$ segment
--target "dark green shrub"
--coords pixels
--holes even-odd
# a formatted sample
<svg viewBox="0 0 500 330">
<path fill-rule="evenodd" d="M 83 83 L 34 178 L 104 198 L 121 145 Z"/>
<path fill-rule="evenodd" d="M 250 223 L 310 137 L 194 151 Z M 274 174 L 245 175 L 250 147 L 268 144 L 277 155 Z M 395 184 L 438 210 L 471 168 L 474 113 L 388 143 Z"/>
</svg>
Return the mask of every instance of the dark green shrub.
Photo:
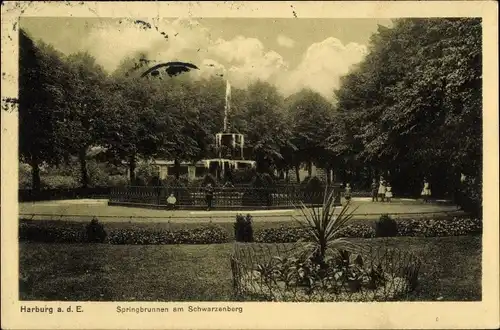
<svg viewBox="0 0 500 330">
<path fill-rule="evenodd" d="M 19 166 L 18 178 L 19 182 L 19 189 L 31 189 L 32 187 L 32 177 L 31 168 L 32 167 L 27 164 L 20 163 Z"/>
<path fill-rule="evenodd" d="M 375 236 L 378 237 L 392 237 L 397 236 L 398 232 L 398 226 L 397 222 L 388 215 L 387 214 L 383 214 L 375 224 Z"/>
<path fill-rule="evenodd" d="M 429 237 L 452 236 L 475 235 L 480 234 L 482 230 L 482 221 L 478 218 L 455 217 L 450 219 L 406 219 L 390 220 L 395 221 L 397 228 L 397 233 L 390 236 L 410 236 Z M 310 239 L 304 229 L 299 227 L 285 227 L 269 228 L 257 231 L 254 236 L 255 242 L 264 243 L 289 243 L 296 242 L 302 239 L 306 241 Z M 364 238 L 383 237 L 376 234 L 376 230 L 373 225 L 360 223 L 354 223 L 341 230 L 336 236 L 350 238 Z"/>
<path fill-rule="evenodd" d="M 26 221 L 21 219 L 19 227 L 19 237 L 20 241 L 27 241 L 49 243 L 78 243 L 101 242 L 112 244 L 146 245 L 151 244 L 216 244 L 229 242 L 229 236 L 227 231 L 222 227 L 215 225 L 209 225 L 187 230 L 181 230 L 173 231 L 164 229 L 137 227 L 111 229 L 104 239 L 99 223 L 93 222 L 86 226 L 80 223 L 75 222 L 47 223 L 40 221 Z M 93 233 L 89 234 L 90 227 Z"/>
<path fill-rule="evenodd" d="M 163 186 L 172 187 L 183 186 L 187 186 L 189 182 L 189 180 L 187 176 L 179 176 L 179 178 L 177 178 L 174 176 L 169 176 L 164 179 L 161 180 L 161 182 Z"/>
<path fill-rule="evenodd" d="M 398 235 L 401 236 L 436 237 L 449 236 L 457 236 L 481 234 L 482 230 L 482 220 L 478 218 L 459 217 L 455 217 L 451 219 L 404 219 L 398 221 Z"/>
<path fill-rule="evenodd" d="M 302 239 L 307 241 L 311 239 L 311 237 L 305 229 L 301 227 L 282 227 L 269 228 L 256 232 L 255 239 L 256 242 L 265 243 L 291 243 L 296 242 Z M 375 231 L 370 225 L 358 224 L 352 224 L 341 230 L 339 232 L 335 237 L 358 238 L 371 238 L 375 237 Z"/>
<path fill-rule="evenodd" d="M 155 171 L 153 166 L 151 163 L 147 162 L 142 162 L 137 165 L 136 172 L 136 181 L 133 185 L 142 186 L 146 186 L 150 185 L 153 181 L 155 176 L 157 176 L 157 172 Z"/>
<path fill-rule="evenodd" d="M 367 224 L 352 224 L 341 230 L 340 231 L 338 236 L 340 237 L 357 238 L 371 238 L 375 237 L 375 231 L 372 226 L 371 226 Z"/>
<path fill-rule="evenodd" d="M 461 185 L 457 191 L 455 198 L 456 203 L 461 207 L 461 209 L 475 217 L 482 217 L 482 179 L 475 180 L 468 178 Z"/>
<path fill-rule="evenodd" d="M 128 177 L 125 175 L 110 175 L 108 180 L 110 188 L 111 187 L 125 187 L 129 184 Z"/>
<path fill-rule="evenodd" d="M 87 163 L 87 170 L 89 178 L 89 186 L 94 187 L 104 187 L 109 186 L 109 175 L 107 172 L 106 163 L 99 163 L 94 160 L 89 160 Z"/>
<path fill-rule="evenodd" d="M 211 225 L 202 227 L 186 230 L 185 229 L 174 231 L 159 229 L 135 228 L 119 229 L 111 231 L 108 238 L 109 244 L 151 245 L 156 244 L 212 244 L 225 243 L 229 241 L 228 232 L 219 226 Z"/>
<path fill-rule="evenodd" d="M 212 175 L 211 174 L 207 174 L 203 179 L 202 186 L 206 186 L 206 185 L 210 184 L 214 187 L 217 186 L 218 183 L 216 178 Z"/>
<path fill-rule="evenodd" d="M 256 174 L 255 169 L 251 168 L 244 168 L 242 169 L 237 169 L 232 172 L 232 178 L 233 182 L 235 185 L 240 184 L 248 184 L 252 183 L 252 181 Z"/>
<path fill-rule="evenodd" d="M 93 218 L 90 223 L 86 226 L 86 238 L 87 242 L 92 243 L 102 243 L 105 241 L 107 234 L 105 230 L 103 225 L 99 222 L 97 218 Z"/>
<path fill-rule="evenodd" d="M 264 243 L 291 243 L 296 242 L 302 239 L 308 240 L 310 237 L 305 229 L 301 227 L 288 227 L 280 226 L 282 227 L 264 229 L 256 232 L 255 237 L 255 242 Z"/>
<path fill-rule="evenodd" d="M 307 204 L 322 204 L 324 199 L 324 191 L 325 189 L 324 184 L 319 178 L 315 177 L 306 177 L 301 184 L 301 192 L 303 195 L 303 202 Z"/>
<path fill-rule="evenodd" d="M 85 227 L 84 225 L 79 223 L 71 224 L 58 224 L 44 223 L 43 221 L 29 222 L 27 223 L 20 220 L 19 229 L 19 240 L 22 241 L 41 242 L 46 243 L 82 243 L 86 242 Z"/>
<path fill-rule="evenodd" d="M 242 214 L 237 214 L 236 217 L 236 221 L 234 225 L 235 240 L 239 242 L 253 242 L 253 236 L 252 217 L 249 213 L 245 216 L 241 215 Z"/>
<path fill-rule="evenodd" d="M 40 179 L 41 179 L 41 187 L 44 189 L 67 189 L 76 188 L 80 186 L 80 184 L 76 178 L 72 176 L 54 175 L 42 175 Z"/>
<path fill-rule="evenodd" d="M 189 181 L 187 185 L 190 189 L 199 190 L 203 185 L 203 183 L 205 179 L 204 177 L 202 178 L 195 178 Z"/>
<path fill-rule="evenodd" d="M 272 194 L 274 190 L 274 182 L 272 178 L 269 174 L 265 173 L 256 173 L 252 181 L 250 189 L 246 190 L 243 195 L 242 200 L 242 206 L 272 206 Z"/>
</svg>

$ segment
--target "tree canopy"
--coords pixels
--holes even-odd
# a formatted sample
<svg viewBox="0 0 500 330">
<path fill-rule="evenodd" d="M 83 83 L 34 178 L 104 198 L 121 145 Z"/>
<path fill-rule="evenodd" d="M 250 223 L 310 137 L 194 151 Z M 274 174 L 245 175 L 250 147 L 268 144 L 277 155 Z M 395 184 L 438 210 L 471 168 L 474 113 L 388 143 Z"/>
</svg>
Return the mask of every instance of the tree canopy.
<svg viewBox="0 0 500 330">
<path fill-rule="evenodd" d="M 462 172 L 480 186 L 482 166 L 482 73 L 481 20 L 473 18 L 441 18 L 437 19 L 397 19 L 390 28 L 381 26 L 371 38 L 368 55 L 342 78 L 340 87 L 332 92 L 333 100 L 326 99 L 316 92 L 305 89 L 285 98 L 274 85 L 260 81 L 253 82 L 245 89 L 233 88 L 229 121 L 231 130 L 245 135 L 247 159 L 256 159 L 259 172 L 272 172 L 273 168 L 288 170 L 312 163 L 332 170 L 341 175 L 336 179 L 368 185 L 375 175 L 383 174 L 391 180 L 396 193 L 418 194 L 424 177 L 428 178 L 438 194 L 453 193 Z M 195 80 L 187 73 L 165 77 L 141 76 L 154 65 L 140 51 L 125 58 L 114 72 L 106 73 L 87 52 L 65 56 L 49 45 L 32 39 L 20 29 L 19 89 L 20 157 L 32 166 L 34 189 L 40 187 L 39 166 L 43 163 L 56 164 L 72 156 L 79 156 L 81 168 L 81 185 L 87 185 L 86 154 L 90 147 L 99 146 L 106 148 L 109 162 L 128 164 L 133 182 L 136 163 L 139 159 L 166 158 L 174 160 L 177 166 L 182 161 L 194 161 L 213 156 L 214 136 L 223 127 L 225 81 L 219 77 Z"/>
<path fill-rule="evenodd" d="M 480 19 L 407 19 L 395 20 L 393 28 L 379 27 L 379 31 L 371 39 L 370 51 L 364 61 L 343 78 L 341 87 L 336 93 L 338 104 L 339 120 L 344 123 L 344 138 L 330 140 L 329 147 L 332 151 L 339 152 L 350 150 L 355 157 L 376 167 L 380 172 L 403 173 L 407 178 L 421 180 L 426 176 L 437 182 L 444 180 L 457 181 L 460 173 L 478 177 L 481 166 L 482 134 L 482 119 L 481 23 Z"/>
</svg>

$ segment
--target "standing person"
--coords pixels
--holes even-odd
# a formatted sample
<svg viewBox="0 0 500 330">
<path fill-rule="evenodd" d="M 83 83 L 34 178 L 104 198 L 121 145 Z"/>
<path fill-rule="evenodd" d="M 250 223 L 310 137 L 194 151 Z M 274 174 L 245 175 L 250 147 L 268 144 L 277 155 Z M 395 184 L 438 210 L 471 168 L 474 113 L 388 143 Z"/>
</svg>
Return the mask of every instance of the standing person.
<svg viewBox="0 0 500 330">
<path fill-rule="evenodd" d="M 378 192 L 378 196 L 379 196 L 382 202 L 384 202 L 385 198 L 386 188 L 385 184 L 386 184 L 384 179 L 381 175 L 380 179 Z"/>
<path fill-rule="evenodd" d="M 372 202 L 378 201 L 378 186 L 375 178 L 373 178 L 371 186 L 372 200 Z"/>
<path fill-rule="evenodd" d="M 421 193 L 424 203 L 426 203 L 428 202 L 431 195 L 431 191 L 429 182 L 428 182 L 427 178 L 424 178 L 423 187 L 423 189 Z"/>
<path fill-rule="evenodd" d="M 351 187 L 349 183 L 347 183 L 344 191 L 344 197 L 348 202 L 351 198 L 351 191 L 352 191 Z"/>
<path fill-rule="evenodd" d="M 393 195 L 392 190 L 392 188 L 389 182 L 388 184 L 387 182 L 385 195 L 386 201 L 390 203 L 392 199 Z"/>
<path fill-rule="evenodd" d="M 212 183 L 208 183 L 206 187 L 205 188 L 205 194 L 207 206 L 207 211 L 211 211 L 210 210 L 212 206 L 213 194 L 213 188 L 211 184 Z"/>
</svg>

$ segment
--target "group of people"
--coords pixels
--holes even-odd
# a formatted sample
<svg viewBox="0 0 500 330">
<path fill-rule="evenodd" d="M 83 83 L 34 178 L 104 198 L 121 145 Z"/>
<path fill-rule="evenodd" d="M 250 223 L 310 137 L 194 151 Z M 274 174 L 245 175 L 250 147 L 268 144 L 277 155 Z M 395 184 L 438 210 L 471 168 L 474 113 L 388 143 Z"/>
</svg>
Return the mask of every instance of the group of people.
<svg viewBox="0 0 500 330">
<path fill-rule="evenodd" d="M 393 193 L 391 185 L 389 181 L 385 179 L 381 175 L 379 182 L 374 178 L 372 182 L 371 187 L 372 202 L 378 202 L 379 200 L 382 202 L 391 202 L 393 197 Z M 430 185 L 427 179 L 428 178 L 424 178 L 423 187 L 421 194 L 423 200 L 426 204 L 428 202 L 431 195 Z M 352 193 L 352 189 L 349 183 L 347 183 L 344 189 L 344 198 L 350 201 Z"/>
<path fill-rule="evenodd" d="M 383 202 L 388 201 L 386 202 L 391 202 L 393 195 L 392 188 L 390 182 L 389 182 L 382 177 L 381 176 L 378 185 L 376 179 L 373 179 L 371 186 L 372 198 L 372 202 L 378 202 L 380 198 L 381 202 Z"/>
</svg>

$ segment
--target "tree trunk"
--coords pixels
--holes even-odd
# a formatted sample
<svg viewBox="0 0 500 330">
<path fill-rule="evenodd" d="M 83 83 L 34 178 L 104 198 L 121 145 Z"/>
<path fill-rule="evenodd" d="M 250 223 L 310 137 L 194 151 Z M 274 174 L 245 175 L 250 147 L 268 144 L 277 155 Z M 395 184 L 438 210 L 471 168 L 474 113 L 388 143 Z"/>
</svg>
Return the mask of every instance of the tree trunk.
<svg viewBox="0 0 500 330">
<path fill-rule="evenodd" d="M 80 172 L 80 175 L 81 185 L 83 188 L 87 188 L 89 184 L 89 179 L 87 167 L 86 158 L 86 152 L 87 148 L 86 147 L 82 147 L 79 151 Z"/>
<path fill-rule="evenodd" d="M 311 161 L 309 161 L 308 166 L 308 176 L 311 177 L 312 175 L 312 167 L 313 165 Z"/>
<path fill-rule="evenodd" d="M 331 167 L 327 166 L 325 170 L 326 170 L 326 173 L 327 185 L 331 185 L 332 181 L 331 174 Z"/>
<path fill-rule="evenodd" d="M 295 165 L 295 171 L 297 183 L 300 183 L 300 172 L 299 165 Z"/>
<path fill-rule="evenodd" d="M 39 164 L 38 160 L 36 156 L 32 156 L 31 159 L 32 175 L 32 190 L 35 191 L 40 191 L 41 187 L 41 183 L 40 174 Z"/>
<path fill-rule="evenodd" d="M 130 184 L 133 185 L 136 183 L 136 177 L 135 173 L 136 167 L 136 162 L 135 155 L 131 155 L 129 159 L 129 172 Z"/>
<path fill-rule="evenodd" d="M 175 159 L 174 162 L 174 166 L 175 178 L 178 179 L 180 178 L 180 163 L 179 159 Z"/>
</svg>

